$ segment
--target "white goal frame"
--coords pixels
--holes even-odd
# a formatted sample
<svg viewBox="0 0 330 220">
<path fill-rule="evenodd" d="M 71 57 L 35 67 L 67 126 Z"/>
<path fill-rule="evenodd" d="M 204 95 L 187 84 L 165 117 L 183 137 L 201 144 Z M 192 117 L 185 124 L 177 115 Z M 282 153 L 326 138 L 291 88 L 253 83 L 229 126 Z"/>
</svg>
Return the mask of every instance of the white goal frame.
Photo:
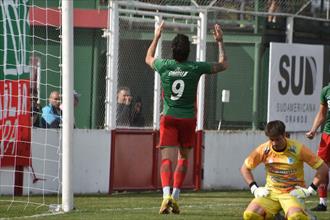
<svg viewBox="0 0 330 220">
<path fill-rule="evenodd" d="M 73 200 L 72 177 L 72 161 L 73 157 L 72 152 L 72 141 L 74 121 L 73 108 L 73 95 L 74 69 L 73 48 L 74 44 L 73 37 L 73 1 L 69 0 L 62 0 L 62 73 L 63 81 L 62 79 L 63 103 L 63 121 L 62 129 L 63 134 L 62 143 L 62 210 L 67 213 L 73 209 Z"/>
</svg>

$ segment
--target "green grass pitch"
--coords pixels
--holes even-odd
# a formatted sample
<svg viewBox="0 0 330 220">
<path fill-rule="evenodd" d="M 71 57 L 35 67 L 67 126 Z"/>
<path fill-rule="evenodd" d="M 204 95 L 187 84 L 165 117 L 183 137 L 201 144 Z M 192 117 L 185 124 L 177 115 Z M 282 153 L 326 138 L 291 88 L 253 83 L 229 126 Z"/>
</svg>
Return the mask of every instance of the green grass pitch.
<svg viewBox="0 0 330 220">
<path fill-rule="evenodd" d="M 210 219 L 225 220 L 242 219 L 242 215 L 243 211 L 252 198 L 252 195 L 247 191 L 204 191 L 198 192 L 188 191 L 184 191 L 181 195 L 179 202 L 181 213 L 180 215 L 159 215 L 158 212 L 161 201 L 161 192 L 145 192 L 123 193 L 116 193 L 112 195 L 105 195 L 75 196 L 74 204 L 76 209 L 66 214 L 62 213 L 52 213 L 48 210 L 48 206 L 40 206 L 33 203 L 38 203 L 42 202 L 47 204 L 58 203 L 58 198 L 54 196 L 39 197 L 35 196 L 29 198 L 25 197 L 16 197 L 14 201 L 23 201 L 21 202 L 10 202 L 11 197 L 0 196 L 0 220 L 9 219 L 49 219 L 78 220 L 91 219 L 95 220 L 108 219 L 148 220 L 151 219 L 187 219 L 191 220 Z M 330 220 L 330 211 L 315 214 L 319 220 Z M 309 208 L 315 206 L 318 200 L 316 196 L 307 200 L 306 204 Z"/>
</svg>

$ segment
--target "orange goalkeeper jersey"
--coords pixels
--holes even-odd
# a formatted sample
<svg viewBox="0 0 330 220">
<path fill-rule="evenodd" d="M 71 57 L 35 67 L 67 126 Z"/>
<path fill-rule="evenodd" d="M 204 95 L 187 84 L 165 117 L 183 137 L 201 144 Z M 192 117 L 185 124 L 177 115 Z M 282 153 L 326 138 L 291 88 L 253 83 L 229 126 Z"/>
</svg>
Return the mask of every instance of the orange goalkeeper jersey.
<svg viewBox="0 0 330 220">
<path fill-rule="evenodd" d="M 277 152 L 272 149 L 270 141 L 268 141 L 260 145 L 246 158 L 245 162 L 246 168 L 253 169 L 261 163 L 265 163 L 266 175 L 266 187 L 270 190 L 274 192 L 281 193 L 286 193 L 291 191 L 297 185 L 305 187 L 304 176 L 304 162 L 305 162 L 314 169 L 320 167 L 323 162 L 320 158 L 304 145 L 294 140 L 290 139 L 286 139 L 287 143 L 286 149 L 282 152 Z"/>
</svg>

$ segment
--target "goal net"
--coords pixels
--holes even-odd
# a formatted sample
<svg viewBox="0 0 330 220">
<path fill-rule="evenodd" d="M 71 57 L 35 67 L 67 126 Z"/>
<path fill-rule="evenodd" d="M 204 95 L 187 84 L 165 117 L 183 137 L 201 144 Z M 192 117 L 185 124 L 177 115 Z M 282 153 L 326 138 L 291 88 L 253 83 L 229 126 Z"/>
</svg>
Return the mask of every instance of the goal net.
<svg viewBox="0 0 330 220">
<path fill-rule="evenodd" d="M 42 117 L 42 112 L 46 112 L 45 108 L 49 108 L 51 103 L 57 107 L 50 109 L 58 112 L 56 117 L 61 118 L 59 106 L 62 92 L 61 61 L 61 14 L 60 1 L 46 0 L 42 1 L 34 0 L 6 0 L 0 2 L 0 61 L 0 121 L 1 125 L 0 132 L 1 141 L 0 152 L 0 206 L 1 218 L 6 216 L 6 209 L 24 210 L 29 208 L 34 211 L 29 214 L 35 214 L 48 211 L 50 204 L 61 204 L 61 138 L 62 134 L 61 123 L 50 127 L 53 118 Z M 50 98 L 50 94 L 58 94 Z M 59 208 L 58 205 L 52 207 Z"/>
</svg>

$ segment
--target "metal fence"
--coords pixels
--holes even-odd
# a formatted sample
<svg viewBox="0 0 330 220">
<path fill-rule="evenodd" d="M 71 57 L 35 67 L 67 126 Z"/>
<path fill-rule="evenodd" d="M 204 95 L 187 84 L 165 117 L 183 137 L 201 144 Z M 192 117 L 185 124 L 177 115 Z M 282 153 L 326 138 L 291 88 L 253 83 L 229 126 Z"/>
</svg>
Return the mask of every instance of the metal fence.
<svg viewBox="0 0 330 220">
<path fill-rule="evenodd" d="M 153 89 L 154 89 L 155 74 L 144 62 L 145 55 L 152 39 L 155 23 L 155 15 L 160 16 L 167 24 L 162 47 L 161 57 L 170 59 L 171 53 L 169 45 L 171 40 L 176 33 L 183 33 L 189 36 L 192 42 L 196 40 L 198 24 L 193 17 L 198 15 L 200 11 L 207 11 L 207 46 L 206 61 L 217 62 L 217 48 L 212 41 L 212 28 L 214 24 L 219 22 L 225 29 L 225 44 L 230 64 L 230 68 L 222 74 L 206 77 L 204 124 L 204 129 L 218 129 L 222 128 L 237 129 L 263 128 L 266 120 L 267 104 L 268 60 L 269 45 L 261 36 L 262 28 L 277 28 L 281 25 L 282 33 L 293 33 L 293 29 L 286 29 L 287 18 L 320 21 L 327 25 L 329 21 L 329 1 L 307 1 L 265 0 L 255 1 L 243 0 L 239 1 L 183 0 L 141 0 L 139 1 L 120 1 L 119 7 L 118 42 L 118 59 L 115 64 L 118 71 L 118 77 L 114 78 L 117 84 L 112 89 L 112 93 L 116 93 L 122 88 L 128 88 L 131 101 L 129 112 L 132 116 L 136 110 L 136 103 L 142 106 L 141 116 L 143 120 L 143 124 L 135 125 L 130 121 L 118 122 L 118 111 L 115 116 L 117 128 L 140 127 L 153 127 L 154 105 Z M 222 90 L 230 90 L 230 99 L 228 103 L 222 101 Z M 191 54 L 189 59 L 196 60 L 196 46 L 192 44 Z M 118 95 L 112 95 L 112 106 L 117 101 Z M 112 67 L 107 69 L 107 75 L 111 74 Z M 106 103 L 111 99 L 107 91 Z M 285 38 L 290 38 L 289 34 Z"/>
</svg>

